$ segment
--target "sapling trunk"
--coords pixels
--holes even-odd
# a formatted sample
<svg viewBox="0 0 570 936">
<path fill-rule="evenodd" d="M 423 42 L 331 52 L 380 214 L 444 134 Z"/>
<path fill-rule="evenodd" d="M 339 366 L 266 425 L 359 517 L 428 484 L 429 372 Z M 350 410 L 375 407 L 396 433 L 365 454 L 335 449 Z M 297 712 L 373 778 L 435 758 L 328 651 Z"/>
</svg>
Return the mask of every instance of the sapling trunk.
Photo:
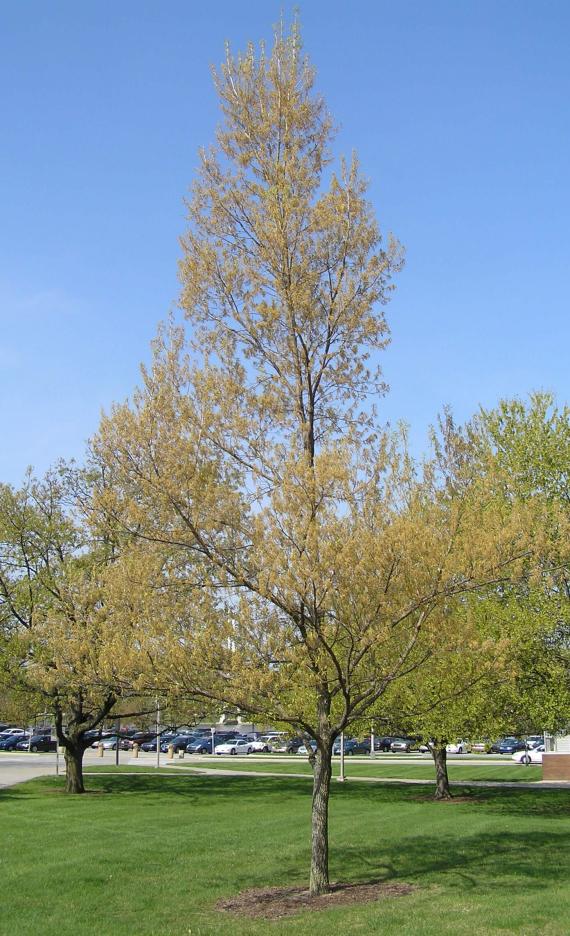
<svg viewBox="0 0 570 936">
<path fill-rule="evenodd" d="M 450 788 L 447 767 L 447 755 L 445 742 L 435 742 L 431 748 L 436 774 L 436 788 L 434 796 L 436 800 L 452 799 L 452 794 Z"/>
<path fill-rule="evenodd" d="M 310 881 L 310 893 L 312 897 L 328 892 L 330 888 L 328 865 L 328 815 L 331 775 L 332 741 L 323 746 L 319 745 L 312 760 L 314 773 L 312 807 L 312 839 Z"/>
</svg>

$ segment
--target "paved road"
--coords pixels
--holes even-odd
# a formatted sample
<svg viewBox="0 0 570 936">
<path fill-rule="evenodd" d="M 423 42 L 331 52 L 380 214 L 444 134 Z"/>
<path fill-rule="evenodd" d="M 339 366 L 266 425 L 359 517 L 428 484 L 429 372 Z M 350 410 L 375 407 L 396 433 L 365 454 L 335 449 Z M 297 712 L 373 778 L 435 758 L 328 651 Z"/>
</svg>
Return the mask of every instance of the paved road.
<svg viewBox="0 0 570 936">
<path fill-rule="evenodd" d="M 24 753 L 13 753 L 0 753 L 0 788 L 14 785 L 39 776 L 49 775 L 56 776 L 57 768 L 57 758 L 55 753 L 44 754 Z M 106 752 L 102 759 L 98 757 L 96 752 L 88 750 L 84 758 L 84 767 L 105 764 L 112 766 L 115 762 L 115 752 Z M 59 761 L 59 770 L 61 774 L 65 774 L 65 765 L 64 758 L 60 754 Z M 122 751 L 122 763 L 128 763 L 131 754 Z"/>
</svg>

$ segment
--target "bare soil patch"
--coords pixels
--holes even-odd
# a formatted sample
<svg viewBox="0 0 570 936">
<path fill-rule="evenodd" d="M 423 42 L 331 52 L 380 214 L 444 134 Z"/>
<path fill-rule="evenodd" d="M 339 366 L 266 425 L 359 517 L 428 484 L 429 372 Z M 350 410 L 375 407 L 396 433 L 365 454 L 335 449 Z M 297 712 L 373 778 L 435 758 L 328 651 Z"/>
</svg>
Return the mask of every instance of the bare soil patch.
<svg viewBox="0 0 570 936">
<path fill-rule="evenodd" d="M 401 882 L 387 883 L 373 882 L 365 884 L 333 884 L 329 893 L 313 898 L 307 889 L 300 887 L 252 889 L 241 892 L 234 897 L 217 901 L 215 909 L 250 918 L 276 919 L 289 916 L 306 911 L 318 911 L 346 905 L 371 902 L 386 898 L 405 896 L 417 890 L 416 886 Z"/>
</svg>

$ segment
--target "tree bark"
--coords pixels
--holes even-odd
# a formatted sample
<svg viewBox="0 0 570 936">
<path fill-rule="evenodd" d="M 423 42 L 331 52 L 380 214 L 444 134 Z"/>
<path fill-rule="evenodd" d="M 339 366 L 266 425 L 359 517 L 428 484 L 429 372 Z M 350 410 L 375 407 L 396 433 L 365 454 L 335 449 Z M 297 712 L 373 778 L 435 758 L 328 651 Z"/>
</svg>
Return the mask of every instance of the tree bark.
<svg viewBox="0 0 570 936">
<path fill-rule="evenodd" d="M 445 742 L 440 742 L 433 745 L 431 749 L 434 761 L 436 774 L 436 788 L 434 796 L 435 800 L 444 800 L 453 798 L 450 788 L 447 767 L 447 755 Z"/>
<path fill-rule="evenodd" d="M 328 892 L 330 888 L 328 866 L 328 812 L 331 775 L 332 741 L 323 746 L 319 745 L 313 759 L 313 768 L 314 774 L 312 808 L 312 843 L 310 877 L 310 893 L 312 897 Z"/>
<path fill-rule="evenodd" d="M 99 708 L 95 710 L 85 711 L 83 701 L 83 692 L 78 692 L 76 699 L 64 707 L 56 698 L 53 703 L 54 707 L 55 724 L 58 742 L 64 749 L 66 768 L 66 784 L 65 789 L 66 793 L 81 794 L 85 792 L 83 777 L 83 756 L 90 742 L 85 740 L 86 733 L 101 724 L 112 709 L 117 700 L 115 694 L 110 694 L 100 703 Z M 64 727 L 64 711 L 67 723 Z"/>
<path fill-rule="evenodd" d="M 82 744 L 74 744 L 68 740 L 64 750 L 65 751 L 66 773 L 66 784 L 65 789 L 66 793 L 81 794 L 85 792 L 83 780 L 83 762 L 84 748 Z"/>
</svg>

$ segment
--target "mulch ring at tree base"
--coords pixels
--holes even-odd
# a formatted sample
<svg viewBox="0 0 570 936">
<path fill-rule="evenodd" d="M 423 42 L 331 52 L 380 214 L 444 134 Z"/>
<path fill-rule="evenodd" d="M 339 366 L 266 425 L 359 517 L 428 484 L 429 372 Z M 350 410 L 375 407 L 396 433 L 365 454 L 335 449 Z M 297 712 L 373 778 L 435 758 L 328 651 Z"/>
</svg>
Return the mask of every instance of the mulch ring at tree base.
<svg viewBox="0 0 570 936">
<path fill-rule="evenodd" d="M 300 887 L 253 889 L 241 892 L 235 897 L 218 901 L 215 905 L 215 909 L 250 918 L 277 919 L 310 910 L 317 911 L 353 904 L 371 902 L 385 898 L 403 896 L 415 891 L 418 887 L 405 883 L 384 883 L 377 882 L 365 884 L 332 884 L 330 892 L 313 898 L 307 889 Z"/>
</svg>

